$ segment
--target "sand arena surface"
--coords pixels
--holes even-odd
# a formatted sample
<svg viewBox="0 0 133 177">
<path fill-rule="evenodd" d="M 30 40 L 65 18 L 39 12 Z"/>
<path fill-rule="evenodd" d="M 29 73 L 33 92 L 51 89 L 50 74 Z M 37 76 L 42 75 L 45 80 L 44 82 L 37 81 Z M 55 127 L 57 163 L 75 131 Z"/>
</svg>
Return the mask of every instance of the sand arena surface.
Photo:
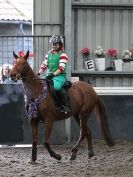
<svg viewBox="0 0 133 177">
<path fill-rule="evenodd" d="M 12 147 L 8 147 L 0 148 L 0 177 L 45 177 L 43 176 L 52 177 L 65 177 L 63 176 L 72 177 L 133 177 L 133 142 L 123 142 L 117 141 L 115 146 L 111 148 L 106 145 L 103 141 L 93 142 L 94 151 L 95 153 L 95 157 L 91 159 L 88 159 L 87 154 L 88 153 L 86 144 L 84 142 L 81 146 L 78 152 L 77 159 L 74 161 L 70 162 L 69 157 L 70 159 L 70 154 L 72 145 L 51 145 L 54 150 L 62 155 L 61 161 L 58 161 L 50 157 L 48 153 L 44 146 L 38 147 L 38 156 L 37 163 L 34 165 L 28 164 L 31 156 L 31 147 L 24 147 L 22 148 L 18 147 L 16 148 Z"/>
</svg>

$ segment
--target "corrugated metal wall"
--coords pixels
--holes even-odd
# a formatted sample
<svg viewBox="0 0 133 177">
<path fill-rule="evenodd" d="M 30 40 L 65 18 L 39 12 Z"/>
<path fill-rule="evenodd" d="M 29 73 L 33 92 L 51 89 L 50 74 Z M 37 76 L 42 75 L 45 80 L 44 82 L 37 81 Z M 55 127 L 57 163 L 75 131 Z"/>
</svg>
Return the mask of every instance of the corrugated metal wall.
<svg viewBox="0 0 133 177">
<path fill-rule="evenodd" d="M 121 4 L 121 3 L 125 4 L 129 3 L 127 4 L 132 4 L 133 2 L 132 0 L 72 0 L 72 2 L 80 2 L 93 3 L 98 4 L 102 3 L 115 4 L 119 4 L 117 3 Z"/>
<path fill-rule="evenodd" d="M 62 21 L 63 21 L 63 17 L 62 13 L 63 9 L 63 1 L 61 0 L 34 0 L 33 3 L 34 8 L 33 6 L 34 11 L 33 16 L 33 34 L 36 35 L 40 35 L 40 37 L 40 39 L 36 41 L 36 38 L 34 41 L 35 54 L 35 58 L 37 58 L 37 60 L 35 60 L 35 66 L 34 68 L 37 73 L 38 71 L 38 69 L 41 63 L 44 59 L 44 57 L 49 48 L 49 42 L 47 39 L 41 38 L 41 36 L 48 36 L 48 39 L 51 35 L 56 34 L 63 34 L 64 27 Z M 39 59 L 39 63 L 38 61 Z"/>
<path fill-rule="evenodd" d="M 79 72 L 83 70 L 83 59 L 80 52 L 83 47 L 89 47 L 91 50 L 91 57 L 95 57 L 94 56 L 93 52 L 97 45 L 101 45 L 105 50 L 109 48 L 116 48 L 119 54 L 120 59 L 122 50 L 133 48 L 133 0 L 72 0 L 40 0 L 36 1 L 34 0 L 34 16 L 33 21 L 34 31 L 34 35 L 40 35 L 40 40 L 34 41 L 35 61 L 35 71 L 37 72 L 40 65 L 44 58 L 45 53 L 49 47 L 49 43 L 47 39 L 45 40 L 41 39 L 41 35 L 48 35 L 48 38 L 55 33 L 65 34 L 66 44 L 65 42 L 65 47 L 70 59 L 69 62 L 69 67 L 68 67 L 71 72 L 75 71 Z M 126 77 L 121 75 L 120 79 L 115 79 L 115 76 L 111 77 L 105 70 L 105 75 L 101 76 L 96 74 L 95 77 L 90 76 L 92 82 L 96 86 L 132 86 L 132 81 L 131 76 L 126 75 Z M 68 13 L 68 8 L 72 8 L 72 14 Z M 118 73 L 116 78 L 119 78 Z M 69 47 L 71 43 L 71 47 Z"/>
<path fill-rule="evenodd" d="M 63 27 L 62 22 L 63 18 L 62 14 L 63 8 L 63 1 L 61 0 L 38 0 L 36 1 L 34 0 L 34 16 L 33 20 L 34 28 L 34 34 L 37 35 L 50 35 L 54 33 L 63 33 Z"/>
<path fill-rule="evenodd" d="M 89 0 L 76 0 L 72 2 L 72 23 L 72 37 L 72 41 L 74 41 L 72 45 L 72 67 L 71 65 L 72 71 L 72 76 L 76 76 L 80 75 L 82 79 L 87 82 L 91 82 L 94 86 L 99 87 L 107 87 L 105 86 L 115 87 L 119 86 L 120 87 L 126 86 L 129 87 L 133 86 L 132 82 L 133 74 L 127 70 L 126 75 L 122 70 L 122 73 L 114 71 L 110 74 L 110 73 L 106 71 L 101 74 L 98 72 L 84 71 L 84 65 L 83 58 L 81 54 L 81 49 L 85 47 L 90 48 L 91 52 L 90 58 L 95 58 L 94 51 L 97 46 L 101 45 L 106 51 L 110 48 L 116 48 L 118 53 L 118 58 L 122 58 L 122 51 L 124 50 L 133 48 L 133 1 L 127 0 L 115 0 L 117 1 L 109 0 L 93 0 L 95 1 Z M 108 65 L 108 60 L 106 60 L 106 65 Z"/>
<path fill-rule="evenodd" d="M 75 22 L 73 26 L 74 42 L 76 45 L 74 49 L 74 56 L 75 54 L 74 61 L 74 69 L 77 70 L 81 70 L 81 66 L 83 66 L 83 60 L 81 55 L 80 52 L 83 47 L 87 47 L 91 49 L 91 57 L 94 58 L 94 51 L 97 46 L 100 45 L 106 50 L 109 48 L 116 48 L 118 52 L 119 58 L 121 58 L 121 54 L 123 50 L 132 48 L 133 42 L 133 10 L 125 9 L 102 9 L 92 8 L 94 9 L 86 8 L 74 8 L 73 11 L 74 20 Z"/>
</svg>

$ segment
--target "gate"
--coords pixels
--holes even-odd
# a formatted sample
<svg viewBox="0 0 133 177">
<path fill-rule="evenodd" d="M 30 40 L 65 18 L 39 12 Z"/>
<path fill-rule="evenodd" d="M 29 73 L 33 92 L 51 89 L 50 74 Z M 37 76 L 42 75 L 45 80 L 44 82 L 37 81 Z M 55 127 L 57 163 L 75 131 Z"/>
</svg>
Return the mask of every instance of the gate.
<svg viewBox="0 0 133 177">
<path fill-rule="evenodd" d="M 2 36 L 4 35 L 0 36 L 0 48 L 1 46 L 0 55 L 0 67 L 2 67 L 5 63 L 9 64 L 13 64 L 13 51 L 15 51 L 17 53 L 21 51 L 27 52 L 25 51 L 29 50 L 30 52 L 29 63 L 34 70 L 37 71 L 38 71 L 40 65 L 44 59 L 44 57 L 46 53 L 49 49 L 49 41 L 51 36 L 46 35 L 44 36 L 27 35 L 23 36 Z"/>
</svg>

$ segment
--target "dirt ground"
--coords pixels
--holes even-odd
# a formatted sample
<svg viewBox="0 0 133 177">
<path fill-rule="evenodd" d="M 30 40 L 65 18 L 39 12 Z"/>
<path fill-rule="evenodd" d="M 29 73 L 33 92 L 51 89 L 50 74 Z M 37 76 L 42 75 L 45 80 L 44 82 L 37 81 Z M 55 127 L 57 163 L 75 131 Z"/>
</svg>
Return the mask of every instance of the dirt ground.
<svg viewBox="0 0 133 177">
<path fill-rule="evenodd" d="M 38 148 L 38 156 L 37 163 L 34 165 L 28 164 L 31 156 L 31 147 L 4 147 L 0 148 L 0 177 L 58 177 L 65 177 L 63 176 L 72 177 L 133 177 L 133 142 L 123 142 L 117 141 L 115 146 L 111 148 L 106 145 L 103 141 L 96 141 L 92 144 L 94 145 L 95 158 L 89 159 L 87 157 L 87 148 L 85 143 L 81 146 L 78 152 L 77 160 L 71 162 L 69 159 L 72 145 L 52 145 L 53 149 L 62 155 L 61 161 L 58 161 L 50 157 L 48 153 L 45 148 L 46 147 L 40 146 Z"/>
</svg>

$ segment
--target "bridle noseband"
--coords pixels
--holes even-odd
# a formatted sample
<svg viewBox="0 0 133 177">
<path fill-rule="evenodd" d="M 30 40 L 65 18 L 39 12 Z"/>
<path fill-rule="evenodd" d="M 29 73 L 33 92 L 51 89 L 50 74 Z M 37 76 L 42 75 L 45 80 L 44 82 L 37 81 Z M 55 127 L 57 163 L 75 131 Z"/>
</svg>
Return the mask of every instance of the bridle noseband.
<svg viewBox="0 0 133 177">
<path fill-rule="evenodd" d="M 16 70 L 17 73 L 13 76 L 14 83 L 15 82 L 19 81 L 17 80 L 22 80 L 28 78 L 22 74 L 23 70 L 26 64 L 27 67 L 27 63 L 25 62 L 22 67 L 21 69 L 17 69 L 19 68 L 16 66 L 13 67 L 12 71 L 13 69 Z M 29 79 L 35 80 L 35 78 L 33 77 Z M 16 76 L 17 76 L 17 77 L 16 78 Z"/>
</svg>

